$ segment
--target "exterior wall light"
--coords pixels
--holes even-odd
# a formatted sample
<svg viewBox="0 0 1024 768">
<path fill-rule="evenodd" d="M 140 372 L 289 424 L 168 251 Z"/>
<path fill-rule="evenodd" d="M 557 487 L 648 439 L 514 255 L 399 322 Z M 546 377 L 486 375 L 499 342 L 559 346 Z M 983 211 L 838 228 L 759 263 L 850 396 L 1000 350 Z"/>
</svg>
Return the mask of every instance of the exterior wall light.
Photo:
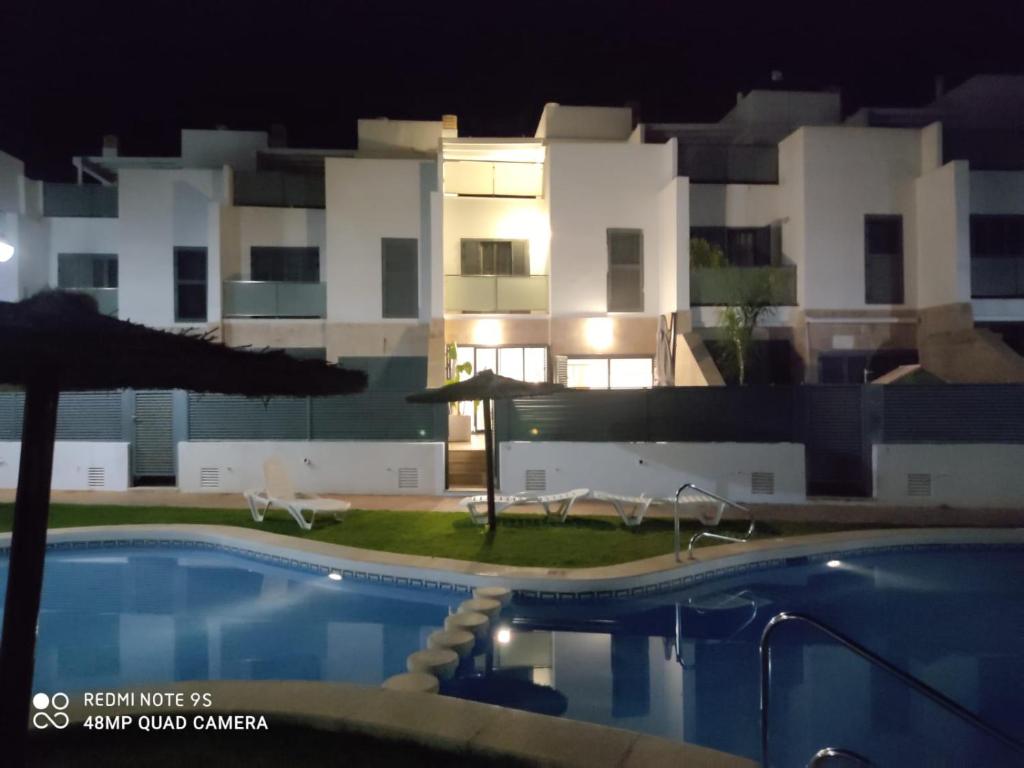
<svg viewBox="0 0 1024 768">
<path fill-rule="evenodd" d="M 13 257 L 15 250 L 14 246 L 3 239 L 0 239 L 0 263 L 7 262 Z"/>
<path fill-rule="evenodd" d="M 604 316 L 585 319 L 584 332 L 585 339 L 591 350 L 600 352 L 606 351 L 612 347 L 614 340 L 614 332 L 612 319 Z"/>
<path fill-rule="evenodd" d="M 508 644 L 511 640 L 511 631 L 508 627 L 503 627 L 498 629 L 496 639 L 499 644 Z"/>
</svg>

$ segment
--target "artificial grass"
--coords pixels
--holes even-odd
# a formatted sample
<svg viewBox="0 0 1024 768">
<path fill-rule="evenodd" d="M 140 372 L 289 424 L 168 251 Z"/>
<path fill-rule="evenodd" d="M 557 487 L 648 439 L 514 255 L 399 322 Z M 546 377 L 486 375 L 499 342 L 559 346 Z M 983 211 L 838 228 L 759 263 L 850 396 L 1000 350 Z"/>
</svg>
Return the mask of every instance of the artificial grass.
<svg viewBox="0 0 1024 768">
<path fill-rule="evenodd" d="M 262 523 L 255 523 L 245 509 L 226 509 L 53 504 L 50 513 L 50 528 L 124 524 L 183 523 L 237 526 L 366 549 L 509 565 L 570 568 L 603 566 L 656 556 L 673 552 L 672 521 L 649 519 L 637 528 L 627 528 L 615 517 L 571 517 L 564 523 L 550 522 L 539 516 L 503 514 L 493 538 L 462 513 L 352 510 L 340 522 L 327 515 L 320 518 L 312 531 L 302 531 L 286 513 L 273 509 Z M 858 527 L 878 527 L 817 523 L 760 523 L 756 538 L 840 530 Z M 11 530 L 13 504 L 0 504 L 0 533 Z M 691 534 L 703 528 L 695 521 L 683 521 L 682 540 L 684 548 Z M 738 532 L 745 530 L 745 524 L 726 521 L 717 531 Z M 705 538 L 699 546 L 714 546 L 717 542 Z"/>
</svg>

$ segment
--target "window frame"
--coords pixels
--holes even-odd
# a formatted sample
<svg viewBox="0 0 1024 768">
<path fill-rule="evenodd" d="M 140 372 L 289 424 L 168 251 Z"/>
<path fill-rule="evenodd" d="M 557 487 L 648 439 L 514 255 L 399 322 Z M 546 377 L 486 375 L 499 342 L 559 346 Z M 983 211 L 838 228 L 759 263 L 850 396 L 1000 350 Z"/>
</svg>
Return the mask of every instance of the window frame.
<svg viewBox="0 0 1024 768">
<path fill-rule="evenodd" d="M 651 386 L 640 389 L 654 389 L 654 366 L 655 360 L 653 356 L 634 354 L 615 354 L 611 355 L 593 354 L 573 354 L 564 356 L 566 361 L 566 372 L 572 361 L 583 360 L 593 361 L 597 360 L 604 361 L 606 365 L 608 386 L 606 389 L 592 391 L 619 391 L 635 388 L 613 387 L 611 374 L 612 370 L 611 362 L 615 360 L 640 360 L 649 361 L 651 372 Z M 568 372 L 565 383 L 566 388 L 570 388 L 568 383 Z M 583 388 L 571 388 L 574 389 L 585 389 Z"/>
<path fill-rule="evenodd" d="M 969 223 L 971 286 L 971 299 L 1017 299 L 1024 298 L 1024 214 L 970 214 Z M 983 263 L 1007 263 L 1013 272 L 1013 287 L 1010 291 L 996 293 L 980 291 L 976 274 Z M 999 224 L 1001 228 L 999 246 L 993 250 L 985 251 L 979 248 L 981 237 L 978 225 L 983 222 L 987 225 Z M 1013 247 L 1013 238 L 1008 227 L 1011 223 L 1020 228 L 1017 239 L 1017 251 Z M 988 231 L 987 238 L 990 242 L 996 239 Z M 997 275 L 996 282 L 1000 282 Z"/>
<path fill-rule="evenodd" d="M 174 246 L 173 251 L 174 289 L 174 304 L 175 322 L 208 322 L 209 314 L 209 278 L 208 271 L 209 267 L 208 248 L 204 246 L 193 247 L 187 246 Z M 197 286 L 202 285 L 204 298 L 202 317 L 185 317 L 181 311 L 181 294 L 180 287 L 185 286 Z M 179 273 L 179 259 L 183 254 L 198 255 L 202 256 L 203 278 L 182 278 Z"/>
<path fill-rule="evenodd" d="M 119 255 L 115 253 L 83 252 L 59 252 L 58 256 L 57 271 L 57 287 L 71 290 L 82 289 L 119 289 Z M 88 270 L 91 276 L 89 284 L 76 284 L 72 285 L 63 283 L 61 279 L 61 266 L 62 262 L 66 263 L 69 258 L 77 260 L 88 260 L 90 266 Z M 95 277 L 97 264 L 103 262 L 103 285 L 97 285 Z"/>
<path fill-rule="evenodd" d="M 891 306 L 902 305 L 906 303 L 905 249 L 903 219 L 902 214 L 865 214 L 863 227 L 864 275 L 864 301 L 866 305 L 874 305 Z M 897 259 L 899 264 L 898 273 L 894 270 L 893 274 L 898 276 L 895 295 L 889 298 L 897 300 L 880 300 L 872 296 L 870 277 L 876 267 L 872 260 L 890 258 Z M 873 223 L 892 222 L 898 225 L 898 252 L 888 253 L 880 251 L 876 252 L 871 250 L 870 243 L 871 239 L 869 229 Z"/>
<path fill-rule="evenodd" d="M 646 298 L 645 293 L 645 271 L 644 266 L 645 256 L 643 228 L 606 228 L 606 312 L 611 313 L 643 313 L 645 309 Z M 639 293 L 637 305 L 630 305 L 634 308 L 612 307 L 613 275 L 614 271 L 627 272 L 635 272 L 638 277 Z M 637 265 L 612 264 L 612 241 L 614 237 L 620 235 L 636 235 L 638 239 L 638 248 L 639 258 Z"/>
</svg>

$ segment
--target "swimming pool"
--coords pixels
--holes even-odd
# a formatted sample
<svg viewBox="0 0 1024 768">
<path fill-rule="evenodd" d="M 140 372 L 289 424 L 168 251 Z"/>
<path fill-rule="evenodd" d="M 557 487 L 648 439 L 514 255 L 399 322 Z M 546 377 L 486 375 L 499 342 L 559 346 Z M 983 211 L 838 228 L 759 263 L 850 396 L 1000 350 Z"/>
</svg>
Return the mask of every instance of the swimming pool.
<svg viewBox="0 0 1024 768">
<path fill-rule="evenodd" d="M 683 740 L 755 758 L 759 756 L 758 643 L 765 622 L 782 610 L 799 610 L 818 618 L 920 678 L 1011 735 L 1024 736 L 1024 549 L 1017 545 L 934 546 L 800 558 L 705 580 L 678 591 L 626 599 L 558 601 L 519 599 L 505 612 L 491 645 L 464 666 L 449 693 Z M 48 551 L 35 678 L 36 690 L 102 690 L 175 680 L 218 679 L 295 679 L 338 680 L 374 685 L 404 670 L 407 655 L 424 647 L 427 635 L 468 595 L 459 592 L 331 579 L 323 569 L 294 567 L 214 547 L 120 544 L 54 549 Z M 802 765 L 822 746 L 850 747 L 883 765 L 1010 764 L 1015 758 L 984 736 L 843 648 L 804 627 L 783 627 L 772 644 L 772 765 Z"/>
</svg>

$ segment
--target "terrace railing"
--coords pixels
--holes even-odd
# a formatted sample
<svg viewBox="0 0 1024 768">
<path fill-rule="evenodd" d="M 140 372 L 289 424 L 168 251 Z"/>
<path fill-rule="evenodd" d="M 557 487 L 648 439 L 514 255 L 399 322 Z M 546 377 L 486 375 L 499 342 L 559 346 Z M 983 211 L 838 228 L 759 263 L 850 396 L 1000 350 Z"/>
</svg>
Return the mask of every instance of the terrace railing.
<svg viewBox="0 0 1024 768">
<path fill-rule="evenodd" d="M 117 317 L 119 304 L 118 303 L 118 288 L 114 287 L 72 287 L 61 289 L 89 295 L 95 299 L 100 313 L 108 316 Z"/>
<path fill-rule="evenodd" d="M 548 290 L 548 275 L 507 276 L 503 275 L 445 275 L 445 312 L 505 313 L 537 311 L 547 312 L 549 307 Z"/>
<path fill-rule="evenodd" d="M 326 316 L 326 284 L 321 282 L 303 282 L 228 280 L 223 283 L 223 317 L 246 318 L 322 318 Z"/>
<path fill-rule="evenodd" d="M 690 297 L 692 305 L 704 305 L 717 306 L 733 304 L 759 281 L 768 280 L 772 305 L 788 306 L 797 305 L 796 286 L 796 266 L 766 266 L 764 267 L 723 267 L 690 269 Z"/>
</svg>

